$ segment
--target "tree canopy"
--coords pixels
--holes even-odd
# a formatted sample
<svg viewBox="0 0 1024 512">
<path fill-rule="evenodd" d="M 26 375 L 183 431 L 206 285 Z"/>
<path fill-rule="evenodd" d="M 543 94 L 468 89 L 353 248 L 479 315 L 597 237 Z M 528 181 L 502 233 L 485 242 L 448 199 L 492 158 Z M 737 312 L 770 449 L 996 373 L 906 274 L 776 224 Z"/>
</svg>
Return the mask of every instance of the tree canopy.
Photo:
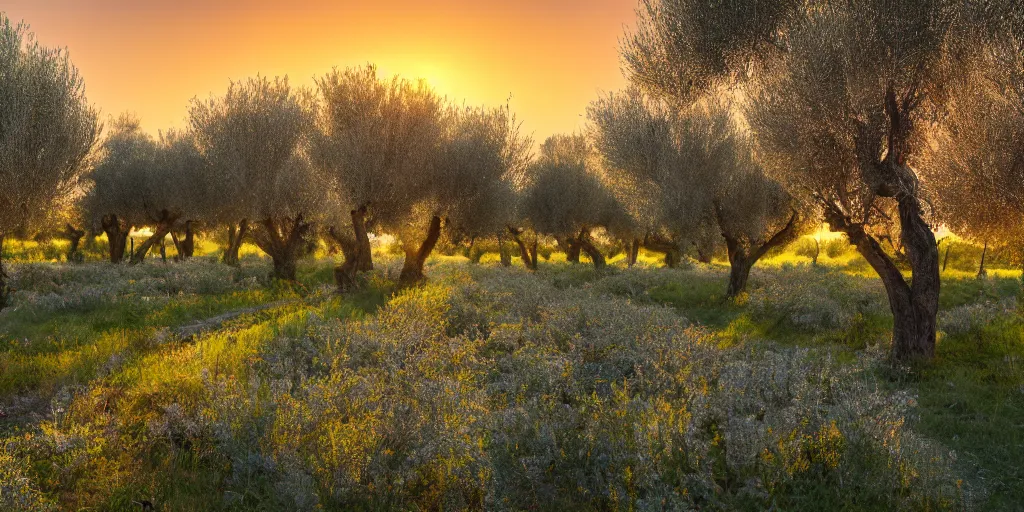
<svg viewBox="0 0 1024 512">
<path fill-rule="evenodd" d="M 209 164 L 209 170 L 216 178 L 214 188 L 221 199 L 209 212 L 210 218 L 227 224 L 251 227 L 253 239 L 260 248 L 274 259 L 275 276 L 294 279 L 296 258 L 311 228 L 309 222 L 323 215 L 328 207 L 326 188 L 320 175 L 309 162 L 306 155 L 312 118 L 308 100 L 303 99 L 304 91 L 293 91 L 286 78 L 257 78 L 231 83 L 225 95 L 204 101 L 194 101 L 190 110 L 190 123 L 199 150 Z"/>
<path fill-rule="evenodd" d="M 67 203 L 78 190 L 80 178 L 85 171 L 98 134 L 97 114 L 86 100 L 82 78 L 70 60 L 66 50 L 47 48 L 40 44 L 24 23 L 13 24 L 7 16 L 0 12 L 0 251 L 5 236 L 17 232 L 25 233 L 35 223 L 44 219 L 54 208 Z M 5 272 L 0 260 L 0 309 L 6 302 Z"/>
</svg>

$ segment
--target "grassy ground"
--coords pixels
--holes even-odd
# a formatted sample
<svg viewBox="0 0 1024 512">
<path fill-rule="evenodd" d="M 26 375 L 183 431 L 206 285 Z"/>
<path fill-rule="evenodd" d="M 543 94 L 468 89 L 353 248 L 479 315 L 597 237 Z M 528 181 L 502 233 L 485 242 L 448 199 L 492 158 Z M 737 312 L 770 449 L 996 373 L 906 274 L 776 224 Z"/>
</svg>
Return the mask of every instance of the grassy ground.
<svg viewBox="0 0 1024 512">
<path fill-rule="evenodd" d="M 880 285 L 850 252 L 826 245 L 813 268 L 803 246 L 772 256 L 754 271 L 749 294 L 732 301 L 724 298 L 727 270 L 721 263 L 660 270 L 657 255 L 644 255 L 638 268 L 626 270 L 616 258 L 607 271 L 566 264 L 556 252 L 536 273 L 498 268 L 489 253 L 477 267 L 458 257 L 435 257 L 427 264 L 431 285 L 412 291 L 395 290 L 399 262 L 382 257 L 360 292 L 340 297 L 331 293 L 332 263 L 323 257 L 303 263 L 297 285 L 273 284 L 267 279 L 268 263 L 250 255 L 239 270 L 220 266 L 211 247 L 206 258 L 185 264 L 148 263 L 141 268 L 43 263 L 14 265 L 15 306 L 0 315 L 0 508 L 138 510 L 137 501 L 152 500 L 160 510 L 451 509 L 661 509 L 679 506 L 716 510 L 939 509 L 1013 510 L 1024 501 L 1024 339 L 1019 272 L 996 267 L 981 281 L 954 253 L 943 277 L 938 354 L 934 363 L 920 368 L 894 368 L 884 360 L 891 324 Z M 184 337 L 180 328 L 227 312 L 253 310 Z M 29 244 L 10 248 L 8 254 L 47 260 L 45 249 Z"/>
</svg>

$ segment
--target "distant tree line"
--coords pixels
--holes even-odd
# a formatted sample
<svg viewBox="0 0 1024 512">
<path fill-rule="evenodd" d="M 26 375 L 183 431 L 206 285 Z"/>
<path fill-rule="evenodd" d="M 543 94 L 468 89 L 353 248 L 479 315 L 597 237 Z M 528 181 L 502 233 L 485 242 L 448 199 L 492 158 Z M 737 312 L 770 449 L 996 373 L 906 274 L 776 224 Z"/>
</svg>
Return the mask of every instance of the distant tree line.
<svg viewBox="0 0 1024 512">
<path fill-rule="evenodd" d="M 66 51 L 42 48 L 25 28 L 0 15 L 0 240 L 57 225 L 72 242 L 70 261 L 85 233 L 106 233 L 111 263 L 141 264 L 154 246 L 171 237 L 179 260 L 193 256 L 197 232 L 226 233 L 223 263 L 237 266 L 242 241 L 251 241 L 272 259 L 274 277 L 295 280 L 297 261 L 318 238 L 329 242 L 343 253 L 334 277 L 341 292 L 359 286 L 359 274 L 374 269 L 371 234 L 395 235 L 405 257 L 399 281 L 408 286 L 424 279 L 424 263 L 442 241 L 470 245 L 489 239 L 499 244 L 502 264 L 511 264 L 506 245 L 514 244 L 527 268 L 537 269 L 540 241 L 552 241 L 575 263 L 584 255 L 599 269 L 607 264 L 598 239 L 619 247 L 632 267 L 641 248 L 661 254 L 670 268 L 688 256 L 705 262 L 721 252 L 731 267 L 727 296 L 743 294 L 753 264 L 823 221 L 846 236 L 883 280 L 895 321 L 893 355 L 900 360 L 933 357 L 939 286 L 939 255 L 933 228 L 941 224 L 974 241 L 1024 249 L 1024 13 L 1014 2 L 856 0 L 784 1 L 642 0 L 637 28 L 627 33 L 620 50 L 631 86 L 596 98 L 587 109 L 588 126 L 582 133 L 554 135 L 536 147 L 508 107 L 466 107 L 440 96 L 424 82 L 380 76 L 373 65 L 335 70 L 317 79 L 311 88 L 293 88 L 286 78 L 257 77 L 230 83 L 225 94 L 190 103 L 187 126 L 152 137 L 131 115 L 121 115 L 102 129 Z M 153 234 L 133 249 L 128 234 L 145 226 Z M 0 259 L 0 308 L 7 296 Z"/>
</svg>

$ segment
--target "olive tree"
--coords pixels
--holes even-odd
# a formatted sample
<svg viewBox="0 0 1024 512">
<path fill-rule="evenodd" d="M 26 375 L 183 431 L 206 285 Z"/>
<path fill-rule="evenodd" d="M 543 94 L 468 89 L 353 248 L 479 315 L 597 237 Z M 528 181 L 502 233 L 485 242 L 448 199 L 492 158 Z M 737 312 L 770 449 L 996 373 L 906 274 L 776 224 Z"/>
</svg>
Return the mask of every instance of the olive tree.
<svg viewBox="0 0 1024 512">
<path fill-rule="evenodd" d="M 939 220 L 955 234 L 984 245 L 986 249 L 991 245 L 1002 245 L 1024 262 L 1024 158 L 1024 39 L 1019 31 L 1010 31 L 991 45 L 976 65 L 962 74 L 963 86 L 953 101 L 952 107 L 933 131 L 925 174 L 934 191 Z M 978 277 L 985 275 L 985 255 L 983 251 Z"/>
<path fill-rule="evenodd" d="M 446 230 L 456 236 L 475 238 L 498 232 L 513 219 L 516 202 L 515 185 L 522 180 L 529 158 L 530 139 L 520 135 L 516 121 L 508 108 L 476 108 L 463 107 L 450 109 L 445 116 L 444 129 L 435 158 L 423 169 L 426 177 L 412 206 L 413 217 L 402 226 L 396 226 L 406 253 L 400 281 L 412 283 L 423 279 L 423 266 L 438 239 L 442 221 Z M 417 219 L 430 218 L 426 231 Z"/>
<path fill-rule="evenodd" d="M 356 272 L 373 269 L 368 233 L 375 227 L 400 227 L 425 186 L 429 185 L 429 168 L 437 157 L 444 128 L 445 102 L 423 81 L 413 82 L 397 77 L 387 79 L 379 78 L 375 67 L 370 66 L 335 70 L 317 80 L 316 130 L 313 134 L 310 155 L 314 164 L 331 186 L 336 197 L 349 211 L 344 226 L 335 226 L 332 231 L 344 254 L 345 262 L 335 270 L 336 279 L 340 288 L 351 287 Z"/>
<path fill-rule="evenodd" d="M 86 168 L 98 134 L 96 113 L 85 98 L 83 82 L 65 50 L 46 48 L 37 41 L 24 24 L 15 24 L 0 12 L 0 255 L 4 238 L 12 233 L 25 232 L 75 191 Z M 7 303 L 6 275 L 0 258 L 0 309 Z"/>
<path fill-rule="evenodd" d="M 183 218 L 195 219 L 203 197 L 209 195 L 209 183 L 204 181 L 203 163 L 190 139 L 181 133 L 171 131 L 155 139 L 141 129 L 138 119 L 129 115 L 123 115 L 111 123 L 111 130 L 102 144 L 100 158 L 89 175 L 92 185 L 84 201 L 85 207 L 94 224 L 98 224 L 108 236 L 110 262 L 120 262 L 124 258 L 129 234 L 133 228 L 152 227 L 152 234 L 138 246 L 130 256 L 131 264 L 141 263 L 154 245 L 163 242 Z"/>
<path fill-rule="evenodd" d="M 125 114 L 111 122 L 109 131 L 101 144 L 99 160 L 88 175 L 91 186 L 84 201 L 87 214 L 94 225 L 98 225 L 107 236 L 109 260 L 113 263 L 124 261 L 128 238 L 133 227 L 145 225 L 147 219 L 146 204 L 153 199 L 148 194 L 153 191 L 161 192 L 161 187 L 150 183 L 156 163 L 157 142 L 140 128 L 138 118 Z"/>
<path fill-rule="evenodd" d="M 286 78 L 269 79 L 258 77 L 231 83 L 225 95 L 204 101 L 193 100 L 189 113 L 190 125 L 199 152 L 205 159 L 218 200 L 212 202 L 206 216 L 212 222 L 230 225 L 234 234 L 225 259 L 227 263 L 237 263 L 237 251 L 243 235 L 249 229 L 253 241 L 272 258 L 274 277 L 295 280 L 297 258 L 312 228 L 311 222 L 318 218 L 328 198 L 319 175 L 309 163 L 305 151 L 312 119 L 302 93 L 293 91 Z"/>
<path fill-rule="evenodd" d="M 922 155 L 921 142 L 928 120 L 946 109 L 950 91 L 946 86 L 962 60 L 970 58 L 995 9 L 974 9 L 978 4 L 948 0 L 823 0 L 818 2 L 778 1 L 645 0 L 637 30 L 628 35 L 622 50 L 631 77 L 647 89 L 683 102 L 739 84 L 748 97 L 746 114 L 757 143 L 758 157 L 790 192 L 818 206 L 833 229 L 843 232 L 883 280 L 894 317 L 893 354 L 899 360 L 933 357 L 939 286 L 938 253 L 934 235 L 924 212 L 926 188 L 915 171 Z M 898 211 L 900 234 L 914 278 L 908 281 L 871 231 L 887 207 Z"/>
<path fill-rule="evenodd" d="M 588 109 L 594 140 L 605 161 L 617 195 L 648 233 L 662 233 L 662 237 L 671 240 L 688 240 L 696 246 L 699 254 L 715 246 L 715 240 L 724 240 L 731 267 L 728 295 L 734 296 L 744 291 L 751 267 L 769 250 L 792 241 L 801 232 L 793 198 L 776 182 L 767 177 L 753 159 L 750 141 L 741 132 L 727 110 L 719 105 L 698 105 L 684 109 L 673 107 L 658 99 L 646 97 L 635 87 L 624 92 L 609 94 L 592 103 Z"/>
<path fill-rule="evenodd" d="M 203 224 L 209 220 L 222 199 L 217 186 L 219 177 L 211 170 L 207 161 L 200 152 L 193 133 L 186 130 L 169 130 L 161 135 L 157 165 L 167 186 L 166 194 L 173 198 L 170 202 L 179 213 L 179 219 L 168 231 L 177 252 L 176 260 L 186 260 L 194 255 L 195 243 L 194 238 L 197 224 Z"/>
<path fill-rule="evenodd" d="M 607 264 L 604 256 L 593 243 L 592 234 L 593 230 L 600 227 L 609 228 L 627 214 L 603 182 L 594 149 L 583 134 L 570 135 L 556 135 L 547 139 L 541 147 L 539 157 L 528 169 L 529 184 L 524 191 L 520 211 L 536 232 L 564 240 L 563 244 L 569 250 L 575 244 L 589 256 L 596 268 L 602 268 Z"/>
<path fill-rule="evenodd" d="M 633 218 L 645 249 L 666 253 L 666 264 L 671 267 L 677 265 L 683 245 L 695 243 L 714 221 L 711 197 L 705 184 L 700 182 L 698 169 L 702 170 L 708 156 L 702 144 L 709 141 L 696 137 L 680 137 L 680 130 L 684 128 L 694 132 L 703 130 L 709 138 L 717 128 L 712 123 L 719 121 L 718 132 L 723 130 L 722 119 L 686 118 L 665 103 L 646 98 L 634 87 L 625 92 L 609 94 L 592 103 L 587 110 L 593 140 L 603 159 L 609 188 Z"/>
</svg>

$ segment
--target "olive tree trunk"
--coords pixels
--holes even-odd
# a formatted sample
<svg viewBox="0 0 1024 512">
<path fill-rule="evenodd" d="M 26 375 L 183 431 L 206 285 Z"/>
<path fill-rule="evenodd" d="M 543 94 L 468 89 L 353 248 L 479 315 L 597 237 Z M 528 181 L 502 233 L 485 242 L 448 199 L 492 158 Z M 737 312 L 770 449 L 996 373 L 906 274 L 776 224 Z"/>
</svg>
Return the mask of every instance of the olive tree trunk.
<svg viewBox="0 0 1024 512">
<path fill-rule="evenodd" d="M 5 236 L 5 233 L 0 233 L 0 310 L 1 310 L 10 305 L 11 295 L 8 283 L 7 282 L 9 276 L 6 273 L 3 258 L 3 248 Z"/>
<path fill-rule="evenodd" d="M 431 219 L 426 236 L 418 248 L 413 248 L 407 245 L 405 251 L 406 254 L 402 270 L 400 274 L 399 281 L 400 285 L 404 286 L 408 286 L 416 284 L 425 280 L 423 269 L 426 261 L 432 252 L 440 236 L 441 228 L 441 218 L 435 215 Z"/>
<path fill-rule="evenodd" d="M 509 227 L 509 232 L 519 249 L 521 258 L 525 267 L 530 270 L 537 270 L 538 266 L 537 249 L 538 242 L 535 236 L 532 246 L 532 252 L 530 247 L 522 240 L 521 235 L 524 230 Z"/>
<path fill-rule="evenodd" d="M 633 239 L 627 247 L 627 264 L 630 269 L 637 263 L 638 259 L 639 251 L 642 244 L 641 240 L 637 239 Z"/>
<path fill-rule="evenodd" d="M 249 228 L 247 219 L 242 219 L 237 227 L 233 225 L 230 226 L 228 232 L 228 245 L 222 257 L 222 262 L 231 266 L 239 266 L 239 253 L 241 246 Z"/>
<path fill-rule="evenodd" d="M 86 232 L 76 228 L 70 224 L 66 224 L 63 235 L 69 242 L 69 247 L 66 258 L 69 263 L 80 263 L 85 260 L 79 250 L 81 240 L 86 234 Z"/>
<path fill-rule="evenodd" d="M 568 238 L 566 244 L 566 261 L 572 263 L 580 263 L 580 259 L 582 250 L 582 245 L 579 239 Z"/>
<path fill-rule="evenodd" d="M 794 211 L 786 225 L 761 245 L 752 247 L 742 243 L 738 238 L 722 232 L 726 242 L 730 266 L 730 277 L 727 292 L 727 297 L 735 297 L 746 291 L 749 275 L 754 264 L 773 248 L 783 246 L 794 240 L 797 236 L 796 222 L 799 216 Z"/>
<path fill-rule="evenodd" d="M 124 226 L 119 218 L 113 214 L 102 217 L 101 222 L 101 227 L 108 237 L 109 255 L 110 263 L 120 263 L 124 258 L 126 250 L 127 242 L 130 231 L 130 226 Z"/>
<path fill-rule="evenodd" d="M 284 280 L 292 281 L 296 280 L 297 262 L 304 243 L 304 237 L 312 227 L 304 221 L 301 213 L 293 219 L 286 218 L 282 219 L 267 218 L 260 223 L 260 228 L 252 231 L 252 237 L 258 247 L 272 258 L 273 264 L 273 277 Z"/>
<path fill-rule="evenodd" d="M 372 248 L 369 240 L 367 226 L 367 220 L 368 208 L 364 205 L 353 212 L 352 216 L 353 226 L 353 233 L 355 237 L 358 248 L 357 270 L 363 272 L 372 271 L 374 268 L 372 258 Z"/>
<path fill-rule="evenodd" d="M 834 205 L 826 205 L 826 219 L 832 226 L 845 234 L 858 251 L 869 263 L 883 281 L 894 321 L 893 334 L 893 358 L 901 361 L 928 360 L 934 357 L 936 337 L 936 322 L 940 285 L 938 257 L 938 249 L 934 235 L 923 217 L 919 201 L 913 194 L 905 193 L 897 197 L 902 239 L 911 267 L 913 279 L 908 283 L 894 261 L 884 250 L 876 239 L 864 231 L 864 226 L 849 219 Z"/>
<path fill-rule="evenodd" d="M 977 274 L 977 278 L 982 279 L 987 277 L 987 271 L 985 267 L 986 257 L 988 246 L 987 240 L 984 245 L 978 272 Z"/>
<path fill-rule="evenodd" d="M 156 228 L 153 234 L 144 241 L 133 253 L 130 260 L 130 264 L 138 264 L 143 262 L 146 256 L 154 244 L 158 242 L 162 242 L 171 231 L 179 216 L 164 210 L 157 221 Z"/>
<path fill-rule="evenodd" d="M 664 262 L 667 267 L 672 268 L 676 268 L 681 260 L 680 251 L 677 244 L 671 242 L 660 237 L 652 236 L 646 236 L 642 246 L 650 251 L 664 253 Z"/>
<path fill-rule="evenodd" d="M 473 237 L 470 242 L 469 247 L 467 251 L 467 256 L 469 260 L 472 264 L 479 264 L 484 254 L 484 251 L 477 242 L 477 237 Z"/>
<path fill-rule="evenodd" d="M 499 254 L 500 265 L 503 267 L 511 267 L 512 259 L 505 240 L 505 235 L 499 231 L 497 235 Z"/>
<path fill-rule="evenodd" d="M 194 239 L 193 222 L 189 220 L 184 223 L 184 231 L 183 236 L 180 240 L 177 235 L 172 230 L 171 235 L 177 254 L 175 258 L 176 261 L 183 261 L 193 257 L 195 244 Z"/>
<path fill-rule="evenodd" d="M 330 236 L 336 241 L 341 248 L 344 258 L 344 262 L 335 268 L 334 272 L 336 285 L 340 293 L 357 287 L 356 273 L 373 270 L 372 251 L 369 241 L 366 225 L 367 206 L 363 206 L 350 212 L 352 224 L 352 237 L 349 237 L 332 227 L 329 231 Z"/>
<path fill-rule="evenodd" d="M 596 269 L 600 269 L 606 267 L 606 260 L 603 254 L 592 242 L 590 228 L 583 228 L 577 238 L 578 245 L 582 251 L 588 255 Z"/>
</svg>

